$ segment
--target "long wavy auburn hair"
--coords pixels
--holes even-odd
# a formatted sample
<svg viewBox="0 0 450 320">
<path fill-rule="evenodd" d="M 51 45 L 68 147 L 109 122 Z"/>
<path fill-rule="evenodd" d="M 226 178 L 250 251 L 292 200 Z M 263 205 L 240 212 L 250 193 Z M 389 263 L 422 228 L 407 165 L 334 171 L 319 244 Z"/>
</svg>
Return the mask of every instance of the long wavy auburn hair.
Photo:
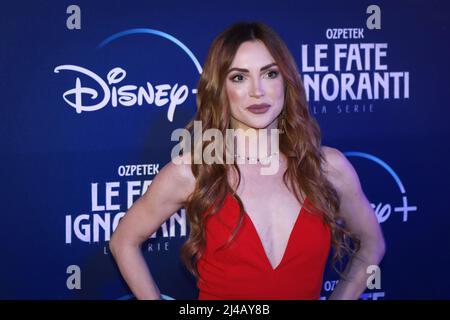
<svg viewBox="0 0 450 320">
<path fill-rule="evenodd" d="M 185 128 L 192 134 L 195 121 L 201 121 L 203 132 L 208 129 L 215 128 L 221 131 L 223 137 L 226 137 L 226 129 L 230 128 L 230 116 L 229 102 L 224 88 L 227 72 L 240 45 L 247 41 L 262 41 L 269 51 L 277 64 L 285 83 L 285 98 L 282 113 L 286 119 L 282 129 L 278 120 L 278 129 L 285 131 L 280 136 L 279 144 L 280 152 L 287 157 L 287 169 L 284 173 L 283 180 L 287 187 L 305 207 L 307 211 L 314 212 L 314 208 L 308 208 L 308 203 L 301 199 L 300 189 L 320 213 L 324 222 L 330 227 L 333 252 L 332 262 L 336 271 L 342 275 L 336 267 L 337 260 L 341 263 L 345 257 L 350 257 L 360 248 L 359 240 L 347 230 L 344 223 L 338 218 L 339 198 L 335 189 L 326 178 L 324 174 L 324 155 L 321 149 L 321 135 L 319 126 L 309 112 L 305 91 L 296 63 L 282 39 L 269 27 L 261 23 L 239 22 L 229 27 L 216 37 L 209 49 L 197 89 L 197 111 L 194 117 Z M 238 184 L 241 180 L 241 173 L 236 163 L 230 164 L 217 163 L 211 164 L 194 164 L 194 145 L 191 149 L 191 169 L 196 181 L 194 190 L 185 203 L 190 229 L 189 237 L 180 250 L 181 260 L 196 278 L 202 280 L 197 268 L 197 262 L 202 257 L 205 247 L 205 226 L 207 219 L 214 215 L 223 204 L 229 192 L 239 204 L 240 212 L 239 222 L 225 245 L 230 244 L 241 227 L 245 215 L 242 201 L 230 185 L 228 177 L 229 170 L 234 170 L 238 175 Z M 203 141 L 201 145 L 202 154 L 206 147 L 215 141 Z"/>
</svg>

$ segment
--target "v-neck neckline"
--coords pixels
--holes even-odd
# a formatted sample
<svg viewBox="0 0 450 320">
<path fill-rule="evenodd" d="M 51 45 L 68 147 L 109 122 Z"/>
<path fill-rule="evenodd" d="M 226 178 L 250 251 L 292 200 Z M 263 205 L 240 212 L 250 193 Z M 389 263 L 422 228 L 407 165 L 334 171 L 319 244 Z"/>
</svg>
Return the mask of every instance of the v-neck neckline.
<svg viewBox="0 0 450 320">
<path fill-rule="evenodd" d="M 269 269 L 273 272 L 277 271 L 282 265 L 285 260 L 287 259 L 286 256 L 290 247 L 292 241 L 291 240 L 296 229 L 300 221 L 302 216 L 304 215 L 303 211 L 304 211 L 305 204 L 308 198 L 306 196 L 298 213 L 293 226 L 291 230 L 281 259 L 279 263 L 275 267 L 273 267 L 267 254 L 261 239 L 255 226 L 249 214 L 244 209 L 244 215 L 249 222 L 249 224 L 252 229 L 257 240 L 258 245 L 264 257 L 265 263 Z M 233 198 L 232 195 L 229 196 Z"/>
</svg>

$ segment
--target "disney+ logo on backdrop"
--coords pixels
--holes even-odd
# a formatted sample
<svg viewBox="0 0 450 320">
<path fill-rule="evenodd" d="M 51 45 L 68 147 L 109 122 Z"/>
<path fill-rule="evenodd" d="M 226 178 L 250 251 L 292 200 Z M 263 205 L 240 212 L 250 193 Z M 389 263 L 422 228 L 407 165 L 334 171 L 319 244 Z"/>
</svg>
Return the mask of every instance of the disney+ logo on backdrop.
<svg viewBox="0 0 450 320">
<path fill-rule="evenodd" d="M 145 85 L 139 86 L 132 84 L 121 84 L 127 76 L 127 72 L 123 69 L 119 67 L 112 68 L 106 75 L 106 81 L 100 76 L 94 72 L 80 66 L 72 65 L 59 65 L 54 70 L 55 74 L 61 71 L 69 71 L 76 72 L 78 75 L 75 80 L 75 84 L 74 88 L 68 90 L 63 93 L 63 99 L 67 104 L 75 109 L 78 114 L 89 111 L 96 111 L 101 109 L 110 104 L 113 108 L 119 105 L 127 107 L 146 104 L 161 107 L 168 105 L 167 114 L 167 119 L 172 123 L 176 107 L 184 103 L 188 97 L 189 89 L 187 85 L 180 85 L 176 83 L 172 85 L 168 84 L 153 85 L 147 81 Z M 149 29 L 131 29 L 113 35 L 106 39 L 98 45 L 97 49 L 101 49 L 113 41 L 132 34 L 150 34 L 162 37 L 174 43 L 186 53 L 194 64 L 200 75 L 202 71 L 200 64 L 192 52 L 179 40 L 168 34 L 157 30 Z M 87 87 L 82 85 L 81 76 L 88 78 L 91 82 L 94 81 L 98 88 Z M 192 89 L 191 93 L 196 94 L 196 89 Z"/>
</svg>

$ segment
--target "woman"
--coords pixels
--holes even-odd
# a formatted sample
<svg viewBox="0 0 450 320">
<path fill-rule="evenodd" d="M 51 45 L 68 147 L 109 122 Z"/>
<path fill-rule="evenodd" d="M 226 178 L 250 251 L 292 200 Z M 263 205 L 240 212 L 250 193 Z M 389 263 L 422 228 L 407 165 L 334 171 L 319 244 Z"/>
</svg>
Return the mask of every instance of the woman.
<svg viewBox="0 0 450 320">
<path fill-rule="evenodd" d="M 274 31 L 261 23 L 237 23 L 219 34 L 210 47 L 198 87 L 197 100 L 198 112 L 186 128 L 192 131 L 195 121 L 200 121 L 203 131 L 217 128 L 225 138 L 227 130 L 233 129 L 234 137 L 222 146 L 223 155 L 233 153 L 232 162 L 199 163 L 193 160 L 198 149 L 193 148 L 169 162 L 155 178 L 146 193 L 134 203 L 117 227 L 110 242 L 110 248 L 127 283 L 138 299 L 159 299 L 160 293 L 138 247 L 166 220 L 181 207 L 185 207 L 189 219 L 190 235 L 182 249 L 181 256 L 187 267 L 198 279 L 199 299 L 319 299 L 324 269 L 331 245 L 333 246 L 333 262 L 341 261 L 345 256 L 350 258 L 330 299 L 357 299 L 367 286 L 368 266 L 378 265 L 384 254 L 384 240 L 373 210 L 362 190 L 357 174 L 345 156 L 337 149 L 321 146 L 320 129 L 309 113 L 305 93 L 295 62 L 284 43 Z M 254 156 L 255 140 L 257 149 L 268 150 L 267 156 Z M 275 169 L 268 174 L 261 174 L 262 168 L 275 163 Z M 201 143 L 200 156 L 213 143 Z M 280 129 L 279 139 L 273 139 L 272 129 Z M 248 145 L 241 140 L 246 136 L 253 142 Z M 231 147 L 229 142 L 241 141 Z"/>
</svg>

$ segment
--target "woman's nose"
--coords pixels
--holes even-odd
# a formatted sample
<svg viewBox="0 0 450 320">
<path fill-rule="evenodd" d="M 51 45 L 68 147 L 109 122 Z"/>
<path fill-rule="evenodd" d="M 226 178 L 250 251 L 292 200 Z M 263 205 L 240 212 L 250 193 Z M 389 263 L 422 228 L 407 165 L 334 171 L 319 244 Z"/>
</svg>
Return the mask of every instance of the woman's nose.
<svg viewBox="0 0 450 320">
<path fill-rule="evenodd" d="M 261 83 L 260 79 L 257 79 L 252 81 L 252 85 L 250 89 L 250 96 L 253 97 L 260 97 L 264 95 L 264 91 L 261 85 Z"/>
</svg>

